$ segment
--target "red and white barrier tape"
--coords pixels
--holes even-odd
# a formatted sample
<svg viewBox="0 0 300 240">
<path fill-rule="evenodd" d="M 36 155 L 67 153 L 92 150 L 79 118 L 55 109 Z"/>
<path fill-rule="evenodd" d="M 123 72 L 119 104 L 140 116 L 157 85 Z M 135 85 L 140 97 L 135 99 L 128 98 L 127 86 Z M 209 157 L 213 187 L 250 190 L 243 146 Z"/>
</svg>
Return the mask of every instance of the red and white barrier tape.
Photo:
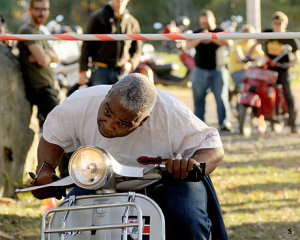
<svg viewBox="0 0 300 240">
<path fill-rule="evenodd" d="M 300 32 L 283 32 L 285 33 L 277 32 L 255 33 L 240 33 L 220 32 L 218 33 L 208 33 L 186 34 L 52 34 L 48 35 L 40 34 L 0 34 L 0 40 L 16 40 L 20 41 L 37 40 L 57 40 L 80 41 L 110 41 L 133 40 L 155 41 L 164 40 L 188 40 L 201 39 L 205 40 L 220 39 L 291 39 L 300 38 Z"/>
</svg>

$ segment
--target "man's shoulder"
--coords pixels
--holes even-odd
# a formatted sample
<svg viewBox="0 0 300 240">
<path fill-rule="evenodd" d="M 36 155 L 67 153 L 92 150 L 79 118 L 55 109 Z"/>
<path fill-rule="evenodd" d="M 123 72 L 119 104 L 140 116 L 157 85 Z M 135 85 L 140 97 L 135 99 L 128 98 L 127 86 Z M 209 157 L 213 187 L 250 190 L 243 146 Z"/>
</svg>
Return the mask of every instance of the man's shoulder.
<svg viewBox="0 0 300 240">
<path fill-rule="evenodd" d="M 80 100 L 84 100 L 90 97 L 99 97 L 104 96 L 107 94 L 111 87 L 111 85 L 98 85 L 96 86 L 90 87 L 78 90 L 74 92 L 71 96 L 66 99 L 67 101 Z"/>
<path fill-rule="evenodd" d="M 23 34 L 34 34 L 39 32 L 35 27 L 28 22 L 26 23 L 25 23 L 19 28 L 18 33 Z"/>
<path fill-rule="evenodd" d="M 158 101 L 160 101 L 164 103 L 166 103 L 170 101 L 172 103 L 174 103 L 174 101 L 180 101 L 176 96 L 171 93 L 167 91 L 158 89 L 157 91 L 158 95 Z"/>
<path fill-rule="evenodd" d="M 179 115 L 183 114 L 183 115 L 187 114 L 189 115 L 192 113 L 190 109 L 180 100 L 174 95 L 171 93 L 164 90 L 158 90 L 157 104 L 156 104 L 158 108 L 164 108 L 166 111 L 174 113 L 175 115 Z"/>
<path fill-rule="evenodd" d="M 130 20 L 130 22 L 132 22 L 134 24 L 139 24 L 139 22 L 131 13 L 127 12 L 125 16 L 126 18 Z"/>
<path fill-rule="evenodd" d="M 112 5 L 107 4 L 105 5 L 101 8 L 100 8 L 92 13 L 92 17 L 102 17 L 104 15 L 108 15 L 113 16 L 113 10 L 111 6 Z"/>
</svg>

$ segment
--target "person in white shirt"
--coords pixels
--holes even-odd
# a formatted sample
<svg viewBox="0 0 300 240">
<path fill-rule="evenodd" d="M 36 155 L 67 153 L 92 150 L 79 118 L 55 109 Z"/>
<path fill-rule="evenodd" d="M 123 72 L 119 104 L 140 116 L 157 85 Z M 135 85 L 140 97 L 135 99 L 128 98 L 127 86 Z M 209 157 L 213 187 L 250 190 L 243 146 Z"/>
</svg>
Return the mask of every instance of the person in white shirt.
<svg viewBox="0 0 300 240">
<path fill-rule="evenodd" d="M 196 162 L 206 162 L 205 175 L 211 174 L 223 158 L 224 152 L 218 130 L 208 126 L 193 114 L 191 110 L 174 96 L 162 90 L 157 90 L 152 82 L 142 74 L 134 73 L 124 77 L 114 85 L 101 85 L 77 91 L 58 106 L 48 115 L 44 125 L 43 134 L 38 147 L 38 160 L 37 173 L 43 163 L 47 163 L 36 182 L 36 186 L 52 182 L 53 171 L 59 163 L 64 152 L 74 152 L 78 147 L 90 145 L 103 148 L 122 164 L 130 166 L 141 166 L 136 160 L 141 156 L 167 158 L 166 164 L 168 172 L 175 178 L 171 181 L 170 179 L 145 187 L 151 189 L 151 196 L 159 205 L 162 209 L 166 220 L 166 233 L 167 239 L 209 239 L 211 223 L 206 211 L 207 199 L 206 189 L 202 182 L 186 182 L 177 180 L 186 178 Z M 49 191 L 37 190 L 32 193 L 38 198 L 57 196 Z M 149 170 L 154 166 L 146 165 L 144 169 Z M 76 195 L 81 193 L 75 190 L 70 193 Z M 183 159 L 174 159 L 179 153 Z"/>
</svg>

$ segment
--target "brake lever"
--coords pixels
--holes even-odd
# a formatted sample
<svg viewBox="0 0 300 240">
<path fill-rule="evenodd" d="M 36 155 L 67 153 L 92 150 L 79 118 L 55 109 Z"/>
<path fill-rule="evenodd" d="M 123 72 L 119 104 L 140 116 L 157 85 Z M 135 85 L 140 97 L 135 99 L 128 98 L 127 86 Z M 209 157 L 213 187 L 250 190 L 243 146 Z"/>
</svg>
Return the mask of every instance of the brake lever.
<svg viewBox="0 0 300 240">
<path fill-rule="evenodd" d="M 25 192 L 31 191 L 48 187 L 66 187 L 74 184 L 74 183 L 71 177 L 69 176 L 67 177 L 66 177 L 57 181 L 47 184 L 38 186 L 34 186 L 26 188 L 20 189 L 16 189 L 15 191 L 16 193 Z"/>
</svg>

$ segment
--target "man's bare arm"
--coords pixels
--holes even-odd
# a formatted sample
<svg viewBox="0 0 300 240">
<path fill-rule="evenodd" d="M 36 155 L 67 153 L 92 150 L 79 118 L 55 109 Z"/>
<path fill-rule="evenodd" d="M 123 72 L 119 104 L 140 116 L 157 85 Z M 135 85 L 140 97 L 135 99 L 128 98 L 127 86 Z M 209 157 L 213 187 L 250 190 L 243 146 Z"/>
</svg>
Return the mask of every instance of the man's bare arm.
<svg viewBox="0 0 300 240">
<path fill-rule="evenodd" d="M 38 165 L 36 169 L 36 176 L 31 176 L 33 179 L 32 186 L 38 186 L 46 184 L 53 182 L 56 178 L 54 176 L 54 170 L 59 163 L 61 159 L 64 152 L 62 148 L 57 145 L 52 144 L 41 138 L 38 148 Z M 63 196 L 65 196 L 65 192 L 63 189 L 43 188 L 45 189 L 40 189 L 32 191 L 32 193 L 35 197 L 39 199 L 43 199 L 51 197 L 55 197 L 59 199 Z M 48 162 L 43 167 L 41 172 L 39 172 L 44 162 Z"/>
<path fill-rule="evenodd" d="M 56 63 L 58 63 L 60 60 L 54 49 L 51 47 L 49 47 L 45 50 L 48 55 L 51 59 L 51 62 Z"/>
<path fill-rule="evenodd" d="M 58 60 L 58 58 L 56 54 L 53 49 L 50 48 L 46 50 L 43 49 L 40 45 L 36 44 L 32 44 L 28 46 L 29 52 L 30 50 L 31 56 L 29 57 L 29 61 L 34 62 L 36 62 L 39 66 L 43 67 L 47 66 L 52 62 L 57 62 Z"/>
<path fill-rule="evenodd" d="M 38 148 L 38 162 L 37 171 L 38 171 L 42 164 L 45 162 L 49 163 L 53 168 L 56 168 L 61 160 L 64 150 L 59 146 L 48 142 L 43 138 L 41 138 Z"/>
<path fill-rule="evenodd" d="M 190 40 L 186 42 L 186 50 L 188 50 L 194 48 L 199 44 L 201 43 L 201 39 L 196 39 L 198 40 Z"/>
<path fill-rule="evenodd" d="M 193 164 L 196 162 L 206 162 L 205 175 L 207 175 L 214 171 L 218 164 L 222 161 L 224 156 L 224 152 L 223 147 L 218 147 L 216 148 L 211 148 L 201 149 L 197 150 L 192 158 L 175 159 L 173 158 L 167 159 L 166 164 L 167 171 L 174 176 L 175 179 L 183 179 L 187 177 L 189 170 L 190 172 L 193 168 Z"/>
<path fill-rule="evenodd" d="M 224 151 L 223 147 L 216 147 L 218 148 L 213 148 L 199 149 L 196 151 L 193 157 L 197 162 L 206 162 L 206 168 L 205 175 L 207 175 L 214 171 L 220 162 L 223 160 L 224 156 Z"/>
</svg>

